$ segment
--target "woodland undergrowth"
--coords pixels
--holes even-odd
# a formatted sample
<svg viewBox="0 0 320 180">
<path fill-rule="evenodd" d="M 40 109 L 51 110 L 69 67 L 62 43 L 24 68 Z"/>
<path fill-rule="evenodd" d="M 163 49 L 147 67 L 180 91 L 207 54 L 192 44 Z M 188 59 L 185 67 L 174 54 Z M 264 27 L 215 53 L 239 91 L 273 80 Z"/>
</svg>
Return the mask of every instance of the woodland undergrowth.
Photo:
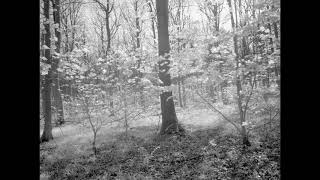
<svg viewBox="0 0 320 180">
<path fill-rule="evenodd" d="M 98 147 L 98 152 L 96 156 L 91 153 L 76 153 L 76 149 L 68 148 L 63 149 L 49 143 L 41 145 L 40 154 L 40 172 L 49 176 L 49 179 L 157 179 L 280 179 L 280 138 L 279 127 L 275 127 L 272 131 L 264 131 L 263 127 L 258 129 L 255 133 L 259 140 L 245 151 L 242 150 L 240 138 L 236 135 L 232 134 L 223 134 L 224 126 L 219 126 L 215 128 L 195 131 L 191 132 L 187 131 L 185 135 L 174 135 L 160 140 L 158 136 L 146 127 L 133 131 L 118 134 L 112 142 L 106 143 Z M 151 132 L 148 139 L 136 135 L 138 131 Z M 273 132 L 267 134 L 264 132 Z"/>
</svg>

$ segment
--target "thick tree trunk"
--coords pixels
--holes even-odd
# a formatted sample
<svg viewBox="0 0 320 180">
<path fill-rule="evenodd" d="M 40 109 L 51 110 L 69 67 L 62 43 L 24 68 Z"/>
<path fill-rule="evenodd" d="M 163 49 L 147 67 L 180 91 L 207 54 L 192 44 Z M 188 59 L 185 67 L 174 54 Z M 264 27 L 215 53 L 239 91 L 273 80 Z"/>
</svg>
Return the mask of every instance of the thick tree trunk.
<svg viewBox="0 0 320 180">
<path fill-rule="evenodd" d="M 162 59 L 158 62 L 159 70 L 159 77 L 162 82 L 161 86 L 171 86 L 171 78 L 169 72 L 170 66 L 169 68 L 170 61 L 167 54 L 170 52 L 169 38 L 168 27 L 168 0 L 156 0 L 157 17 L 158 23 L 158 41 L 159 55 Z M 177 119 L 172 93 L 172 91 L 167 91 L 160 94 L 161 104 L 162 123 L 161 127 L 160 134 L 168 134 L 179 131 L 178 119 Z"/>
<path fill-rule="evenodd" d="M 52 133 L 51 114 L 51 97 L 52 71 L 50 67 L 47 76 L 46 74 L 44 80 L 43 99 L 44 117 L 45 123 L 43 132 L 41 137 L 40 142 L 44 142 L 53 139 Z M 45 43 L 47 47 L 50 47 L 51 42 L 50 39 L 50 26 L 48 22 L 44 24 L 46 32 L 45 39 Z M 48 19 L 49 21 L 49 0 L 43 0 L 44 2 L 44 15 L 47 21 Z M 47 58 L 47 62 L 50 66 L 51 64 L 51 60 L 50 49 L 46 49 L 45 52 L 45 57 Z"/>
<path fill-rule="evenodd" d="M 54 104 L 58 113 L 57 124 L 57 125 L 61 125 L 65 122 L 64 120 L 63 101 L 61 96 L 61 92 L 59 84 L 59 72 L 57 71 L 58 65 L 59 67 L 60 58 L 58 57 L 54 58 L 53 59 L 52 69 L 53 75 L 53 90 Z M 59 30 L 60 28 L 60 0 L 54 0 L 53 7 L 55 10 L 53 14 L 54 18 L 54 24 L 59 24 L 59 29 L 55 29 L 55 36 L 57 37 L 56 46 L 56 50 L 54 50 L 58 53 L 60 53 L 61 39 L 61 34 Z"/>
</svg>

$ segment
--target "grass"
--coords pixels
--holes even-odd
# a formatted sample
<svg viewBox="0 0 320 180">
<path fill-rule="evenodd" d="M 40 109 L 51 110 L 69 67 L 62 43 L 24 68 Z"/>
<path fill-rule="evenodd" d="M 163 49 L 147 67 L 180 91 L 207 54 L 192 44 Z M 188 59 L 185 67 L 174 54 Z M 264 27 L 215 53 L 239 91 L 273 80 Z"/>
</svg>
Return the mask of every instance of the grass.
<svg viewBox="0 0 320 180">
<path fill-rule="evenodd" d="M 182 138 L 174 137 L 164 141 L 155 141 L 159 129 L 158 124 L 159 120 L 159 116 L 151 116 L 139 119 L 130 123 L 127 139 L 125 137 L 124 128 L 115 124 L 111 126 L 105 126 L 98 132 L 97 141 L 98 155 L 94 157 L 91 147 L 91 143 L 93 135 L 91 130 L 86 128 L 79 124 L 75 125 L 69 124 L 60 128 L 54 127 L 53 131 L 54 140 L 47 143 L 41 144 L 40 165 L 41 176 L 46 177 L 50 176 L 50 179 L 228 179 L 238 177 L 245 177 L 251 179 L 259 179 L 267 177 L 278 177 L 278 165 L 276 160 L 264 160 L 259 157 L 267 157 L 265 152 L 256 149 L 251 152 L 244 158 L 234 158 L 234 156 L 239 157 L 239 148 L 241 143 L 238 137 L 234 135 L 232 126 L 225 122 L 217 113 L 204 109 L 190 108 L 185 109 L 177 108 L 177 115 L 180 122 L 188 132 L 187 136 Z M 247 173 L 246 167 L 243 163 L 252 164 L 257 161 L 260 163 L 253 166 L 254 171 Z M 222 110 L 226 113 L 232 110 L 232 106 Z M 217 144 L 215 147 L 209 143 L 213 138 Z M 260 168 L 260 164 L 265 165 Z M 258 178 L 260 172 L 261 178 Z M 262 169 L 261 173 L 258 168 Z M 262 174 L 270 171 L 270 173 Z"/>
<path fill-rule="evenodd" d="M 213 127 L 218 125 L 224 122 L 222 118 L 216 113 L 206 109 L 198 109 L 192 108 L 182 109 L 178 107 L 177 110 L 177 115 L 180 123 L 182 123 L 188 130 L 193 131 L 199 129 L 205 129 L 209 127 Z M 92 136 L 92 132 L 89 128 L 85 128 L 82 124 L 67 124 L 61 127 L 53 127 L 52 132 L 54 138 L 54 142 L 59 146 L 66 144 L 85 144 L 91 141 Z M 107 141 L 112 138 L 115 133 L 124 131 L 124 129 L 118 126 L 122 125 L 116 124 L 112 124 L 114 125 L 104 126 L 100 131 L 97 140 L 99 145 L 99 142 Z M 140 127 L 147 126 L 153 127 L 156 132 L 159 124 L 159 116 L 149 116 L 133 121 L 135 122 L 130 122 L 130 128 L 136 128 Z M 42 133 L 42 129 L 40 129 L 40 134 Z"/>
</svg>

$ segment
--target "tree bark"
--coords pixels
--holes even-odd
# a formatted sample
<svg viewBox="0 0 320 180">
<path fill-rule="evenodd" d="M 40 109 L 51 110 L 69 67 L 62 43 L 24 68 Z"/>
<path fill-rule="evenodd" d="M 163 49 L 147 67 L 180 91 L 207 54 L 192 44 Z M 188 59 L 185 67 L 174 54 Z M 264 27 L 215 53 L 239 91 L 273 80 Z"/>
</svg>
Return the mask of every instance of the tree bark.
<svg viewBox="0 0 320 180">
<path fill-rule="evenodd" d="M 40 139 L 40 142 L 45 142 L 50 140 L 53 139 L 52 133 L 51 114 L 51 94 L 52 74 L 52 70 L 53 69 L 49 68 L 48 74 L 45 75 L 44 80 L 43 98 L 44 114 L 44 119 L 45 123 L 44 128 L 42 135 Z M 45 57 L 47 58 L 47 62 L 50 66 L 51 65 L 50 44 L 51 44 L 50 37 L 49 13 L 49 4 L 50 6 L 49 0 L 43 0 L 44 4 L 44 15 L 46 19 L 47 23 L 44 24 L 46 33 L 45 36 L 45 43 L 48 48 L 49 46 L 49 49 L 45 49 Z"/>
<path fill-rule="evenodd" d="M 58 113 L 57 124 L 57 125 L 61 125 L 65 122 L 64 120 L 63 101 L 61 95 L 61 93 L 59 81 L 59 73 L 57 70 L 59 65 L 60 59 L 60 57 L 56 57 L 54 58 L 53 59 L 52 69 L 53 75 L 53 90 L 54 104 Z M 54 18 L 54 24 L 58 24 L 59 25 L 58 27 L 59 29 L 55 29 L 55 36 L 57 37 L 56 46 L 56 50 L 54 50 L 58 53 L 60 53 L 61 41 L 61 34 L 59 30 L 60 29 L 60 0 L 52 0 L 53 7 L 55 10 L 53 14 Z"/>
<path fill-rule="evenodd" d="M 169 38 L 168 25 L 168 0 L 156 0 L 157 17 L 158 23 L 157 28 L 158 26 L 158 45 L 159 55 L 162 59 L 158 62 L 159 70 L 159 75 L 160 80 L 164 83 L 160 84 L 165 87 L 171 85 L 171 78 L 169 72 L 170 67 L 169 66 L 170 62 L 168 53 L 170 52 Z M 160 134 L 168 134 L 176 132 L 180 130 L 179 128 L 178 121 L 176 114 L 175 109 L 173 98 L 172 91 L 165 91 L 160 94 L 161 106 L 162 123 L 161 125 Z"/>
</svg>

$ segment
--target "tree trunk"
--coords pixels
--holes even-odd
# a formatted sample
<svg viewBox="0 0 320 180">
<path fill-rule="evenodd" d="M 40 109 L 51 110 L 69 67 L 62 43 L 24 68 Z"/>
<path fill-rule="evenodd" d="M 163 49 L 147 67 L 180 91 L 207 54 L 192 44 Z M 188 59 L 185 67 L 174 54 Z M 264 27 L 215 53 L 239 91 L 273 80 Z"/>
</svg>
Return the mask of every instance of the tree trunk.
<svg viewBox="0 0 320 180">
<path fill-rule="evenodd" d="M 178 89 L 179 103 L 180 107 L 183 107 L 182 97 L 181 88 L 181 80 L 179 77 L 178 84 Z"/>
<path fill-rule="evenodd" d="M 107 50 L 106 48 L 107 54 L 108 54 L 111 48 L 111 36 L 110 29 L 109 16 L 109 12 L 106 12 L 106 23 L 107 37 Z M 109 7 L 109 4 L 106 6 Z M 109 8 L 106 9 L 109 10 Z"/>
<path fill-rule="evenodd" d="M 153 38 L 153 41 L 154 45 L 156 44 L 156 40 L 155 25 L 154 27 L 155 19 L 153 15 L 151 19 L 151 26 Z M 152 15 L 153 9 L 152 11 L 152 6 L 153 2 L 152 1 L 154 0 L 146 0 L 146 1 L 148 4 L 149 9 L 149 13 Z"/>
<path fill-rule="evenodd" d="M 106 12 L 106 26 L 107 38 L 107 42 L 106 57 L 107 57 L 111 49 L 111 35 L 110 24 L 109 19 L 111 11 L 110 10 L 110 2 L 111 1 L 107 0 L 107 4 L 105 14 Z M 113 95 L 113 88 L 114 82 L 112 82 L 112 84 L 109 90 L 109 96 L 111 97 L 110 102 L 110 109 L 111 111 L 110 116 L 114 116 L 114 110 Z M 112 72 L 112 68 L 109 64 L 109 72 L 110 72 L 115 73 L 113 72 Z"/>
<path fill-rule="evenodd" d="M 140 50 L 141 45 L 140 38 L 141 40 L 140 33 L 141 28 L 140 25 L 140 20 L 138 12 L 138 0 L 136 0 L 134 3 L 135 16 L 136 16 L 135 20 L 136 30 L 137 28 L 136 37 L 136 52 L 137 54 Z M 138 65 L 137 69 L 138 75 L 137 83 L 141 82 L 141 79 L 143 76 L 142 72 L 139 70 L 141 66 L 141 59 L 140 55 L 137 56 L 138 60 Z M 143 85 L 139 85 L 140 103 L 141 106 L 144 107 L 145 107 L 145 102 L 143 93 L 143 89 L 144 89 Z"/>
<path fill-rule="evenodd" d="M 242 97 L 241 92 L 242 90 L 240 76 L 238 73 L 236 76 L 236 89 L 238 98 L 237 103 L 238 101 L 238 106 L 241 125 L 242 129 L 241 128 L 241 133 L 243 142 L 243 146 L 250 146 L 250 142 L 249 142 L 246 130 L 246 127 L 242 125 L 245 121 L 245 115 L 242 106 Z M 239 67 L 239 61 L 238 42 L 237 35 L 234 35 L 233 37 L 234 45 L 234 49 L 236 56 L 235 58 L 236 62 L 236 71 L 238 71 Z M 237 26 L 235 25 L 236 23 L 234 22 L 232 10 L 231 0 L 228 0 L 229 10 L 231 18 L 231 23 L 233 31 L 234 33 L 235 31 Z M 236 12 L 235 13 L 236 15 Z"/>
<path fill-rule="evenodd" d="M 225 94 L 225 88 L 227 84 L 226 80 L 223 80 L 223 81 L 220 86 L 221 95 L 221 99 L 223 104 L 226 105 L 228 104 L 228 102 L 227 98 Z"/>
<path fill-rule="evenodd" d="M 158 23 L 158 40 L 159 56 L 163 58 L 158 62 L 159 70 L 159 77 L 162 82 L 161 86 L 171 86 L 171 78 L 169 72 L 170 66 L 169 68 L 170 61 L 167 54 L 170 52 L 169 38 L 168 27 L 168 0 L 156 0 L 157 17 Z M 174 103 L 173 98 L 172 91 L 168 91 L 160 93 L 161 105 L 162 123 L 161 127 L 160 134 L 169 134 L 179 130 L 178 120 L 176 115 Z"/>
<path fill-rule="evenodd" d="M 266 80 L 267 88 L 271 87 L 270 86 L 270 73 L 271 75 L 270 70 L 272 69 L 268 68 L 267 69 L 267 78 Z"/>
<path fill-rule="evenodd" d="M 51 114 L 51 96 L 52 72 L 51 68 L 50 67 L 47 76 L 46 74 L 44 80 L 43 99 L 44 117 L 45 123 L 43 132 L 41 137 L 40 142 L 44 142 L 53 139 L 52 133 Z M 51 42 L 50 39 L 50 27 L 49 23 L 44 23 L 46 33 L 45 36 L 45 43 L 47 47 L 50 47 Z M 49 21 L 49 0 L 43 0 L 44 4 L 44 15 L 47 21 Z M 45 52 L 45 57 L 47 58 L 47 62 L 50 66 L 51 64 L 51 60 L 50 49 L 46 49 Z"/>
<path fill-rule="evenodd" d="M 183 105 L 184 109 L 187 105 L 186 93 L 185 88 L 184 79 L 182 79 L 181 83 L 182 87 L 182 91 Z"/>
<path fill-rule="evenodd" d="M 58 113 L 57 124 L 57 125 L 61 125 L 65 122 L 64 120 L 63 101 L 61 96 L 61 92 L 59 84 L 59 73 L 57 70 L 60 61 L 60 57 L 55 57 L 57 58 L 53 58 L 52 70 L 53 74 L 53 90 L 54 104 Z M 59 29 L 55 29 L 55 36 L 57 37 L 56 46 L 56 50 L 54 50 L 58 53 L 60 53 L 61 41 L 61 34 L 59 30 L 60 28 L 60 0 L 54 0 L 53 7 L 55 10 L 53 14 L 54 18 L 54 24 L 58 24 L 59 25 Z"/>
<path fill-rule="evenodd" d="M 276 64 L 275 63 L 274 69 L 275 75 L 277 79 L 276 78 L 276 82 L 278 86 L 279 89 L 280 87 L 280 78 L 279 74 L 280 76 L 279 70 L 279 66 Z M 275 22 L 273 22 L 273 26 L 274 34 L 277 41 L 278 39 L 278 34 L 277 23 Z M 273 47 L 273 45 L 272 42 L 273 43 L 272 39 L 270 39 L 270 43 L 272 44 Z M 269 27 L 271 33 L 271 24 Z M 278 48 L 277 46 L 277 42 L 275 47 Z M 273 49 L 272 52 L 274 52 Z"/>
<path fill-rule="evenodd" d="M 92 144 L 93 151 L 95 156 L 97 155 L 96 141 L 96 139 L 97 133 L 95 129 L 93 133 L 94 133 L 94 136 Z"/>
<path fill-rule="evenodd" d="M 126 139 L 128 136 L 128 129 L 129 127 L 127 113 L 128 115 L 127 108 L 127 102 L 126 91 L 124 86 L 123 84 L 122 92 L 123 90 L 123 94 L 124 108 L 124 117 L 125 125 L 124 123 L 125 127 L 125 129 Z"/>
</svg>

